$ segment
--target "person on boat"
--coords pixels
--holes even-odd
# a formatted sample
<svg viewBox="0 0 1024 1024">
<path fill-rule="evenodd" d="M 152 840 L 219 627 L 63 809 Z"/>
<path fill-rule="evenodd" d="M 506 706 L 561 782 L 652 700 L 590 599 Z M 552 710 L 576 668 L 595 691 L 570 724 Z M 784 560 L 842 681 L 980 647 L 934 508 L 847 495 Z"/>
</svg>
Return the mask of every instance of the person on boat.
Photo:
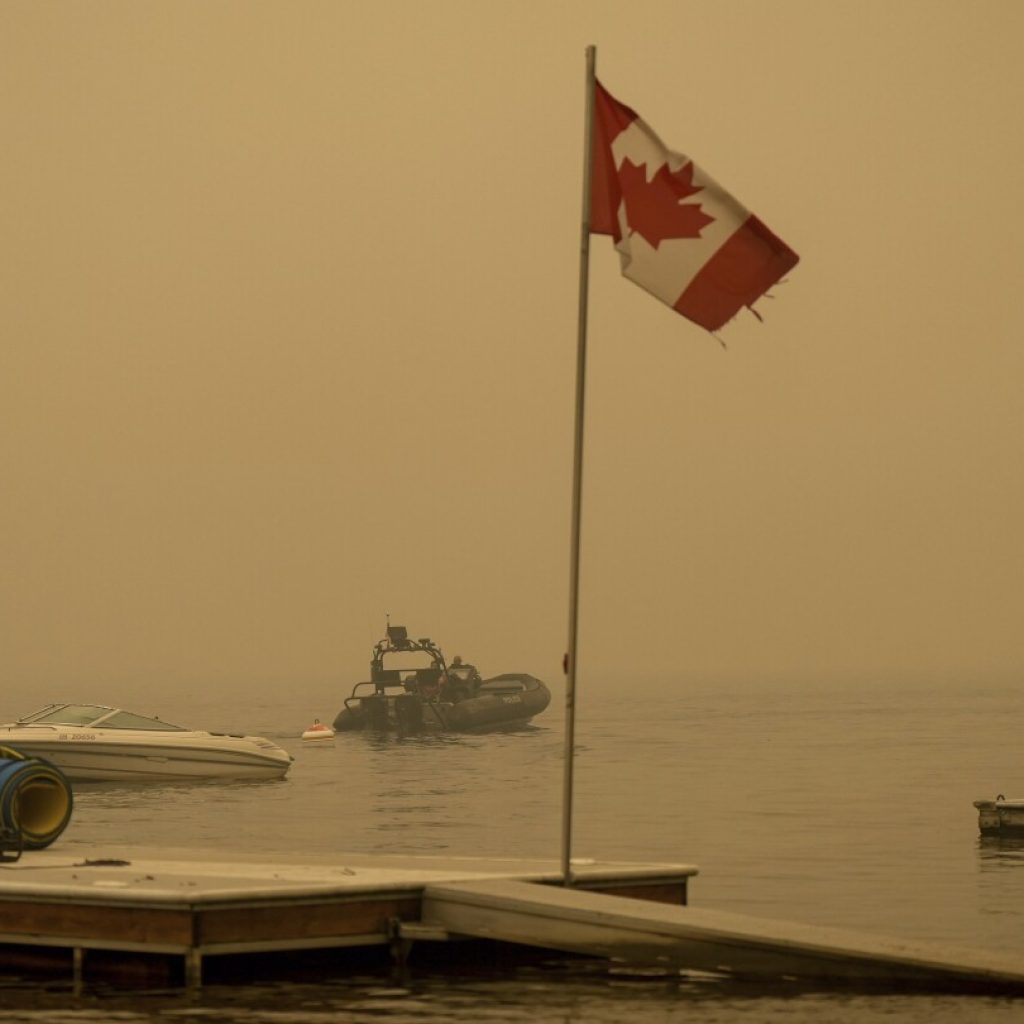
<svg viewBox="0 0 1024 1024">
<path fill-rule="evenodd" d="M 474 665 L 464 662 L 461 655 L 455 655 L 452 662 L 451 669 L 459 675 L 469 680 L 476 682 L 481 681 L 480 674 Z"/>
<path fill-rule="evenodd" d="M 417 671 L 415 678 L 415 687 L 421 698 L 425 700 L 434 700 L 441 696 L 446 682 L 446 676 L 441 666 L 435 662 L 429 669 Z"/>
<path fill-rule="evenodd" d="M 460 655 L 455 655 L 449 668 L 448 699 L 457 702 L 473 695 L 477 687 L 482 680 L 475 666 L 464 662 Z"/>
<path fill-rule="evenodd" d="M 469 695 L 464 683 L 458 676 L 450 671 L 442 671 L 440 678 L 441 692 L 441 699 L 447 702 L 456 703 Z"/>
</svg>

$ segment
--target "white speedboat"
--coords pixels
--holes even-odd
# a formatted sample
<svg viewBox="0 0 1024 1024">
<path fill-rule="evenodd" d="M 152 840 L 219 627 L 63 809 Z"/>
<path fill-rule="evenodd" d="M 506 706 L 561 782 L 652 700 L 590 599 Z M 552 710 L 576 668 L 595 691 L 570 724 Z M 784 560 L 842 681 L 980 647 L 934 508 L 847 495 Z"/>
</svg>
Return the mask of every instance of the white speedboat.
<svg viewBox="0 0 1024 1024">
<path fill-rule="evenodd" d="M 12 724 L 0 725 L 0 745 L 55 764 L 73 782 L 112 781 L 161 781 L 212 779 L 263 779 L 284 776 L 293 760 L 289 753 L 267 738 L 191 730 L 111 707 L 80 704 L 52 704 Z"/>
</svg>

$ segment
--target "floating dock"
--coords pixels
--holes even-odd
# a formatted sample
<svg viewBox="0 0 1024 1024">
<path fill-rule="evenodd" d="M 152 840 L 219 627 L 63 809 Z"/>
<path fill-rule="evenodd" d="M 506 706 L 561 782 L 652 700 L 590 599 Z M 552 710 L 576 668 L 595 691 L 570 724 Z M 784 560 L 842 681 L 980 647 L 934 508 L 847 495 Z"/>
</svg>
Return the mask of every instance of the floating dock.
<svg viewBox="0 0 1024 1024">
<path fill-rule="evenodd" d="M 983 835 L 1018 837 L 1024 836 L 1024 799 L 1007 799 L 1001 794 L 994 800 L 974 800 L 974 806 L 978 812 L 979 832 Z"/>
<path fill-rule="evenodd" d="M 202 982 L 204 959 L 301 950 L 347 950 L 384 945 L 384 956 L 404 957 L 411 941 L 448 936 L 423 924 L 422 903 L 427 885 L 509 878 L 548 887 L 561 881 L 555 861 L 341 854 L 327 859 L 261 858 L 223 853 L 221 860 L 201 859 L 191 852 L 141 848 L 52 848 L 27 852 L 14 862 L 0 863 L 0 963 L 69 973 L 77 985 L 92 975 L 115 981 L 142 976 L 151 981 L 199 986 Z M 698 872 L 693 865 L 608 863 L 576 862 L 577 884 L 584 890 L 685 905 L 689 879 Z"/>
<path fill-rule="evenodd" d="M 688 882 L 698 871 L 693 865 L 574 861 L 573 887 L 565 888 L 555 861 L 353 855 L 307 860 L 224 855 L 222 860 L 199 859 L 186 851 L 50 849 L 25 853 L 17 862 L 0 863 L 0 960 L 10 970 L 26 964 L 64 973 L 78 986 L 92 977 L 125 982 L 144 974 L 146 983 L 202 985 L 205 961 L 302 951 L 330 951 L 329 970 L 338 977 L 358 952 L 378 950 L 385 963 L 402 964 L 418 944 L 483 940 L 541 951 L 559 951 L 764 982 L 791 980 L 810 984 L 1024 994 L 1024 958 L 981 952 L 688 907 Z"/>
</svg>

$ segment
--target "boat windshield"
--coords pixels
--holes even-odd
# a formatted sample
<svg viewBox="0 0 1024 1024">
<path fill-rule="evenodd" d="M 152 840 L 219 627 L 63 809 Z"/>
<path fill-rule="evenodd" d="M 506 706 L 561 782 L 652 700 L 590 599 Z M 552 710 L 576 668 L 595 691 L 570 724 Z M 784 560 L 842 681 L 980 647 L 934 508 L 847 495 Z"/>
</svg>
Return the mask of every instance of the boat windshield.
<svg viewBox="0 0 1024 1024">
<path fill-rule="evenodd" d="M 104 728 L 112 728 L 157 731 L 188 731 L 183 728 L 155 719 L 123 711 L 119 711 L 99 723 Z"/>
<path fill-rule="evenodd" d="M 66 725 L 153 731 L 187 731 L 180 727 L 151 718 L 103 706 L 66 704 L 57 706 L 52 705 L 35 714 L 19 720 L 24 724 Z"/>
</svg>

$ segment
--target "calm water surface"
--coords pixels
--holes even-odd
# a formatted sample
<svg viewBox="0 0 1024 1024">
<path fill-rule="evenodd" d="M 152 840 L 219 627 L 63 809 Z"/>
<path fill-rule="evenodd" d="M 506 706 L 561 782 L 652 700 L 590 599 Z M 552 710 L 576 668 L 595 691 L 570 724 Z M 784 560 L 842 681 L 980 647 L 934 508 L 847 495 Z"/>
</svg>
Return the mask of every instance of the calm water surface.
<svg viewBox="0 0 1024 1024">
<path fill-rule="evenodd" d="M 1012 684 L 969 681 L 930 686 L 771 684 L 716 686 L 630 684 L 632 693 L 580 692 L 574 855 L 584 857 L 695 862 L 702 868 L 691 889 L 692 905 L 1019 953 L 1024 963 L 1024 843 L 980 841 L 971 800 L 997 793 L 1024 796 L 1024 771 L 1018 741 L 1024 698 Z M 69 849 L 112 844 L 189 846 L 203 852 L 367 852 L 558 857 L 561 825 L 562 717 L 557 701 L 530 729 L 508 734 L 397 739 L 357 735 L 303 744 L 297 737 L 314 716 L 330 720 L 341 700 L 334 687 L 310 693 L 294 686 L 254 696 L 177 695 L 162 702 L 131 692 L 84 695 L 196 727 L 254 732 L 273 737 L 297 757 L 286 781 L 149 787 L 88 786 L 77 789 L 74 818 L 59 843 Z M 92 990 L 77 998 L 61 986 L 0 985 L 0 1024 L 27 1021 L 323 1022 L 500 1021 L 722 1021 L 1023 1020 L 1024 1002 L 941 996 L 903 997 L 737 990 L 681 978 L 554 962 L 509 973 L 450 977 L 416 969 L 400 983 L 379 976 L 298 984 L 208 987 L 196 998 L 177 992 L 139 994 Z M 38 697 L 7 693 L 0 714 L 5 721 L 36 708 Z"/>
</svg>

